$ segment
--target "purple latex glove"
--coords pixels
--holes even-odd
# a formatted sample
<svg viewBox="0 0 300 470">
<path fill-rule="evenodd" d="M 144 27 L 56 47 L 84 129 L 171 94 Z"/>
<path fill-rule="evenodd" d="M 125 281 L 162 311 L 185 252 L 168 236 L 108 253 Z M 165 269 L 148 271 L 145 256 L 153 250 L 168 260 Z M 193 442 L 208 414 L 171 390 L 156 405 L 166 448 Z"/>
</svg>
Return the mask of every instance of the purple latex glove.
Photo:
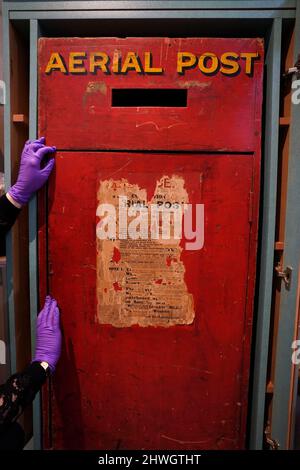
<svg viewBox="0 0 300 470">
<path fill-rule="evenodd" d="M 41 163 L 46 154 L 52 154 L 56 151 L 56 147 L 49 147 L 44 145 L 45 141 L 44 137 L 32 141 L 28 140 L 25 144 L 24 148 L 22 152 L 19 172 L 17 182 L 10 188 L 9 193 L 12 198 L 18 203 L 22 205 L 27 203 L 33 194 L 35 192 L 43 186 L 47 180 L 53 168 L 55 162 L 54 158 L 51 158 L 44 168 L 41 168 Z"/>
<path fill-rule="evenodd" d="M 59 358 L 61 351 L 61 347 L 62 337 L 59 323 L 60 315 L 56 300 L 47 295 L 44 306 L 37 318 L 36 337 L 36 342 L 35 353 L 33 361 L 42 362 L 44 361 L 48 363 L 52 373 L 55 371 L 56 364 Z"/>
</svg>

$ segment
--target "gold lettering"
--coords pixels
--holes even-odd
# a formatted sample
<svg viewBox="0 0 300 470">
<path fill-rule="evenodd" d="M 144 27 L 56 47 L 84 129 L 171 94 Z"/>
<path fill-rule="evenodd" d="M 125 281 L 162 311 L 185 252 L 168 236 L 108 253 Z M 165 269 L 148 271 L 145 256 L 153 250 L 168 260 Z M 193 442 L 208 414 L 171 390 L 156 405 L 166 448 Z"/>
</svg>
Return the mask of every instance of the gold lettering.
<svg viewBox="0 0 300 470">
<path fill-rule="evenodd" d="M 239 57 L 240 56 L 236 53 L 232 52 L 226 52 L 221 55 L 221 61 L 222 65 L 220 69 L 221 73 L 225 74 L 226 75 L 231 75 L 236 73 L 240 70 L 240 66 L 238 62 L 237 61 Z M 223 67 L 223 65 L 230 66 L 228 67 Z"/>
<path fill-rule="evenodd" d="M 53 52 L 51 55 L 45 70 L 46 75 L 47 74 L 49 74 L 53 71 L 51 70 L 56 70 L 61 72 L 65 74 L 67 73 L 66 67 L 65 67 L 62 56 L 57 52 Z"/>
<path fill-rule="evenodd" d="M 241 58 L 246 60 L 245 67 L 245 73 L 249 75 L 252 73 L 253 69 L 254 60 L 259 57 L 259 54 L 257 53 L 241 53 L 240 56 Z"/>
<path fill-rule="evenodd" d="M 138 61 L 138 57 L 135 52 L 128 52 L 124 61 L 123 65 L 121 69 L 121 73 L 127 73 L 128 70 L 132 69 L 139 73 L 141 73 L 141 69 L 140 65 Z"/>
<path fill-rule="evenodd" d="M 70 52 L 69 57 L 69 72 L 72 73 L 85 73 L 86 71 L 83 61 L 86 57 L 86 53 L 84 52 Z"/>
<path fill-rule="evenodd" d="M 90 55 L 89 71 L 94 74 L 96 70 L 99 69 L 104 73 L 108 73 L 108 69 L 107 65 L 109 61 L 109 58 L 107 54 L 103 52 L 91 52 Z"/>
<path fill-rule="evenodd" d="M 196 63 L 197 59 L 195 55 L 189 52 L 178 52 L 177 57 L 177 72 L 181 74 L 184 73 L 182 69 L 192 68 Z"/>
<path fill-rule="evenodd" d="M 145 52 L 144 55 L 145 59 L 144 68 L 145 73 L 151 73 L 156 74 L 154 73 L 159 73 L 163 72 L 163 68 L 159 67 L 152 67 L 152 53 L 150 52 Z"/>
<path fill-rule="evenodd" d="M 198 65 L 200 70 L 205 74 L 210 74 L 215 72 L 218 68 L 219 62 L 218 58 L 214 53 L 206 52 L 199 57 L 199 60 Z M 210 60 L 211 58 L 211 65 L 209 66 L 206 65 L 209 58 Z"/>
<path fill-rule="evenodd" d="M 120 52 L 116 50 L 113 55 L 112 68 L 112 72 L 115 73 L 119 73 L 120 71 L 120 58 L 121 56 Z"/>
</svg>

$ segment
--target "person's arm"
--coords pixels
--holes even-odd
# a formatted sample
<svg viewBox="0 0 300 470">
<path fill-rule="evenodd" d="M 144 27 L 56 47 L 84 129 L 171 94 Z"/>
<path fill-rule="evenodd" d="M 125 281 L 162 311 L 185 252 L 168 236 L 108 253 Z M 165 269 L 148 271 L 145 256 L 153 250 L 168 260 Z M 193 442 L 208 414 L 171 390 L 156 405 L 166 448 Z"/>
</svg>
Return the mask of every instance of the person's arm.
<svg viewBox="0 0 300 470">
<path fill-rule="evenodd" d="M 33 362 L 21 373 L 14 374 L 8 379 L 6 383 L 0 386 L 0 426 L 12 422 L 18 417 L 25 407 L 31 403 L 35 397 L 36 394 L 46 379 L 47 375 L 46 371 L 39 362 Z"/>
<path fill-rule="evenodd" d="M 0 199 L 0 257 L 5 253 L 5 235 L 10 229 L 14 223 L 20 211 L 20 206 L 18 207 L 11 202 L 5 193 Z"/>
<path fill-rule="evenodd" d="M 6 383 L 0 386 L 0 427 L 10 423 L 16 419 L 26 406 L 30 404 L 46 379 L 48 372 L 54 373 L 56 365 L 60 355 L 61 347 L 61 333 L 59 323 L 59 311 L 56 301 L 48 296 L 46 299 L 45 304 L 38 316 L 37 321 L 36 347 L 34 357 L 32 362 L 23 372 L 15 374 L 8 379 Z"/>
<path fill-rule="evenodd" d="M 14 223 L 19 213 L 22 206 L 27 203 L 33 194 L 45 184 L 54 166 L 54 158 L 51 158 L 45 166 L 41 169 L 41 163 L 46 155 L 52 154 L 56 151 L 56 147 L 49 147 L 44 145 L 45 141 L 44 137 L 33 141 L 27 141 L 22 152 L 18 177 L 16 183 L 11 187 L 7 193 L 0 198 L 0 256 L 5 254 L 5 236 Z"/>
</svg>

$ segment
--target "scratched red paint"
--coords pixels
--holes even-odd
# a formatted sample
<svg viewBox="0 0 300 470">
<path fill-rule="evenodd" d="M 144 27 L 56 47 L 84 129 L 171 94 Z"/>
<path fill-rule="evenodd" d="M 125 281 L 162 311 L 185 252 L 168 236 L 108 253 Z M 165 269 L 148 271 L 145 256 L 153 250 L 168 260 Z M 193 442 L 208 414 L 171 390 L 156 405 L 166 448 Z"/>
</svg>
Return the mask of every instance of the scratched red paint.
<svg viewBox="0 0 300 470">
<path fill-rule="evenodd" d="M 114 282 L 113 285 L 114 290 L 116 291 L 120 291 L 122 290 L 122 286 L 119 286 L 121 285 L 117 282 Z"/>
<path fill-rule="evenodd" d="M 129 39 L 105 38 L 69 39 L 61 38 L 41 39 L 39 42 L 40 96 L 47 97 L 47 106 L 40 110 L 40 133 L 47 136 L 60 149 L 160 149 L 244 151 L 253 151 L 256 140 L 256 122 L 255 117 L 257 88 L 260 83 L 244 73 L 244 62 L 240 74 L 231 77 L 222 75 L 203 75 L 197 67 L 187 70 L 183 76 L 176 72 L 176 55 L 178 51 L 191 51 L 198 55 L 208 51 L 220 55 L 225 52 L 258 52 L 261 59 L 254 64 L 256 78 L 261 74 L 263 61 L 263 49 L 261 41 L 254 39 L 204 39 L 133 38 Z M 95 74 L 65 74 L 55 71 L 48 75 L 44 73 L 52 51 L 59 51 L 67 63 L 69 52 L 83 51 L 87 53 L 104 50 L 111 57 L 116 49 L 124 54 L 128 51 L 137 51 L 141 57 L 144 51 L 152 51 L 154 64 L 164 66 L 164 73 L 160 75 L 140 74 L 130 70 L 127 75 L 106 74 L 100 71 Z M 137 108 L 111 107 L 111 97 L 112 89 L 119 88 L 176 88 L 188 90 L 188 107 L 157 107 Z M 84 60 L 87 67 L 89 60 Z"/>
<path fill-rule="evenodd" d="M 194 94 L 193 114 L 197 103 L 204 108 L 204 116 L 195 127 L 187 125 L 180 137 L 168 132 L 162 138 L 151 129 L 144 133 L 130 127 L 137 110 L 129 110 L 110 114 L 108 107 L 92 121 L 77 100 L 91 78 L 86 76 L 45 77 L 40 72 L 40 94 L 39 125 L 48 140 L 62 149 L 57 155 L 56 169 L 49 182 L 49 213 L 41 204 L 39 238 L 40 260 L 40 294 L 42 300 L 48 283 L 50 293 L 58 299 L 64 333 L 64 349 L 54 378 L 51 394 L 44 393 L 44 444 L 46 448 L 153 449 L 231 449 L 244 448 L 245 440 L 256 253 L 259 186 L 262 79 L 262 43 L 254 39 L 195 39 L 190 43 L 184 39 L 187 50 L 200 47 L 209 50 L 259 50 L 261 55 L 253 77 L 208 78 L 216 82 L 201 102 L 201 95 Z M 99 181 L 114 175 L 146 189 L 149 200 L 154 193 L 156 181 L 166 174 L 175 174 L 184 178 L 191 203 L 205 203 L 205 242 L 202 251 L 182 251 L 186 284 L 194 299 L 196 316 L 193 324 L 168 328 L 154 327 L 117 328 L 96 323 L 96 212 Z M 101 39 L 45 39 L 41 42 L 39 59 L 42 71 L 50 49 L 83 50 L 101 46 Z M 96 150 L 114 145 L 131 148 L 170 149 L 168 153 L 81 152 L 68 150 L 90 147 Z M 162 39 L 122 39 L 123 47 L 159 51 Z M 173 86 L 174 75 L 151 77 L 155 85 Z M 126 84 L 150 86 L 149 77 L 132 76 Z M 109 86 L 126 81 L 124 77 L 101 77 Z M 104 40 L 105 48 L 114 48 L 119 39 Z M 187 148 L 202 149 L 202 153 L 183 153 Z M 241 152 L 236 154 L 216 152 L 222 148 Z M 156 111 L 163 123 L 167 114 Z M 47 279 L 46 254 L 51 268 Z M 51 404 L 51 421 L 48 414 L 48 399 Z M 176 260 L 166 258 L 167 266 Z M 129 125 L 124 132 L 125 116 Z M 170 40 L 174 48 L 179 40 Z M 46 231 L 45 216 L 48 220 L 48 235 Z M 113 253 L 117 263 L 119 254 Z"/>
<path fill-rule="evenodd" d="M 114 250 L 112 260 L 113 261 L 117 263 L 121 260 L 121 254 L 119 250 L 117 249 L 119 248 L 114 247 Z"/>
</svg>

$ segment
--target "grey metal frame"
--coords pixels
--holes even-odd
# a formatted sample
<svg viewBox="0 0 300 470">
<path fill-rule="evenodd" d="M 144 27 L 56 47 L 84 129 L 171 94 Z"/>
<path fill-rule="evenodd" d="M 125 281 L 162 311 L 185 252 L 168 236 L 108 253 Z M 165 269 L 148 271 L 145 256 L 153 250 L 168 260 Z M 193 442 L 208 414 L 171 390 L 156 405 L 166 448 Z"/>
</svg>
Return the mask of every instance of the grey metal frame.
<svg viewBox="0 0 300 470">
<path fill-rule="evenodd" d="M 35 337 L 36 319 L 38 311 L 38 263 L 37 240 L 37 196 L 35 195 L 31 200 L 29 204 L 29 271 L 30 293 L 31 323 L 31 338 L 32 350 L 34 350 L 35 342 Z M 29 107 L 29 139 L 37 139 L 37 108 L 38 104 L 37 100 L 38 80 L 37 72 L 38 62 L 37 43 L 38 45 L 39 30 L 38 21 L 34 19 L 30 19 L 30 81 L 29 100 L 31 105 Z M 33 430 L 34 448 L 38 450 L 41 446 L 41 435 L 40 414 L 41 402 L 39 393 L 33 404 Z"/>
<path fill-rule="evenodd" d="M 11 153 L 10 136 L 10 118 L 11 114 L 10 107 L 10 78 L 9 74 L 10 68 L 9 61 L 10 63 L 9 27 L 8 12 L 4 6 L 3 11 L 3 77 L 6 84 L 6 102 L 4 108 L 4 158 L 5 180 L 5 187 L 8 188 L 11 181 L 11 164 L 10 157 Z M 9 343 L 10 366 L 13 373 L 16 369 L 16 348 L 15 333 L 14 308 L 13 283 L 12 249 L 12 238 L 10 232 L 6 238 L 7 271 L 6 275 L 7 285 L 7 305 L 8 319 L 9 337 L 10 345 Z"/>
<path fill-rule="evenodd" d="M 265 387 L 266 381 L 274 253 L 278 143 L 279 107 L 279 84 L 282 19 L 295 18 L 297 5 L 297 18 L 298 37 L 300 37 L 299 24 L 300 6 L 298 0 L 226 1 L 185 1 L 181 0 L 169 1 L 109 1 L 3 2 L 4 56 L 4 75 L 7 88 L 7 103 L 5 107 L 5 159 L 6 185 L 9 186 L 11 177 L 10 164 L 10 118 L 9 95 L 9 38 L 8 33 L 9 21 L 20 20 L 28 20 L 30 25 L 30 103 L 29 130 L 31 138 L 36 137 L 37 125 L 37 42 L 39 34 L 39 20 L 64 19 L 169 19 L 250 19 L 254 21 L 259 18 L 272 21 L 272 31 L 266 58 L 266 65 L 268 73 L 268 83 L 266 95 L 266 110 L 265 125 L 266 131 L 264 173 L 264 191 L 262 195 L 262 228 L 260 274 L 258 293 L 257 327 L 254 357 L 254 380 L 252 392 L 252 413 L 250 439 L 250 447 L 258 449 L 262 448 L 263 425 L 263 417 L 265 402 Z M 291 129 L 291 168 L 289 176 L 289 187 L 287 217 L 285 261 L 293 263 L 299 256 L 295 232 L 299 235 L 300 211 L 299 195 L 300 179 L 300 161 L 297 155 L 300 151 L 296 130 L 300 128 L 300 106 L 292 111 L 293 123 Z M 277 416 L 275 429 L 281 443 L 288 430 L 288 424 L 285 418 L 280 418 L 279 410 L 282 402 L 286 404 L 287 391 L 287 379 L 290 385 L 290 375 L 283 370 L 288 359 L 286 347 L 291 344 L 291 331 L 296 319 L 291 315 L 288 329 L 283 318 L 279 334 L 278 366 L 276 370 L 278 384 L 283 381 L 282 386 L 276 384 L 273 410 Z M 29 206 L 30 256 L 30 294 L 32 338 L 34 342 L 35 321 L 37 313 L 37 226 L 36 201 L 34 197 Z M 8 304 L 11 346 L 12 372 L 16 365 L 15 350 L 14 311 L 12 277 L 12 266 L 8 262 Z M 289 292 L 285 293 L 282 300 L 282 309 L 295 312 L 296 296 L 296 278 Z M 34 405 L 34 444 L 36 449 L 40 448 L 40 404 L 38 398 Z M 11 251 L 11 241 L 8 235 L 8 258 Z M 282 352 L 284 360 L 279 357 Z M 300 50 L 298 38 L 298 51 Z"/>
<path fill-rule="evenodd" d="M 292 350 L 292 341 L 298 337 L 297 312 L 299 307 L 300 285 L 300 185 L 300 104 L 292 104 L 291 117 L 290 139 L 289 143 L 290 147 L 288 167 L 287 204 L 286 209 L 285 244 L 283 256 L 283 266 L 293 266 L 293 272 L 292 285 L 290 290 L 283 288 L 280 299 L 280 313 L 278 331 L 279 331 L 276 352 L 275 366 L 274 389 L 272 408 L 272 438 L 277 440 L 283 448 L 292 446 L 294 435 L 294 425 L 289 419 L 290 413 L 292 422 L 295 417 L 295 413 L 297 392 L 298 366 L 293 364 L 291 360 Z M 296 61 L 300 52 L 300 6 L 298 4 L 295 31 L 294 61 Z"/>
<path fill-rule="evenodd" d="M 255 449 L 261 448 L 264 417 L 265 400 L 261 398 L 265 395 L 268 357 L 269 332 L 271 309 L 271 299 L 274 269 L 274 257 L 275 235 L 277 179 L 278 156 L 279 122 L 280 79 L 281 67 L 281 43 L 282 19 L 276 18 L 273 23 L 268 50 L 266 56 L 267 75 L 266 92 L 266 112 L 264 162 L 264 180 L 262 200 L 264 208 L 261 221 L 262 229 L 260 271 L 259 287 L 258 310 L 256 329 L 256 338 L 252 406 L 250 446 Z"/>
</svg>

